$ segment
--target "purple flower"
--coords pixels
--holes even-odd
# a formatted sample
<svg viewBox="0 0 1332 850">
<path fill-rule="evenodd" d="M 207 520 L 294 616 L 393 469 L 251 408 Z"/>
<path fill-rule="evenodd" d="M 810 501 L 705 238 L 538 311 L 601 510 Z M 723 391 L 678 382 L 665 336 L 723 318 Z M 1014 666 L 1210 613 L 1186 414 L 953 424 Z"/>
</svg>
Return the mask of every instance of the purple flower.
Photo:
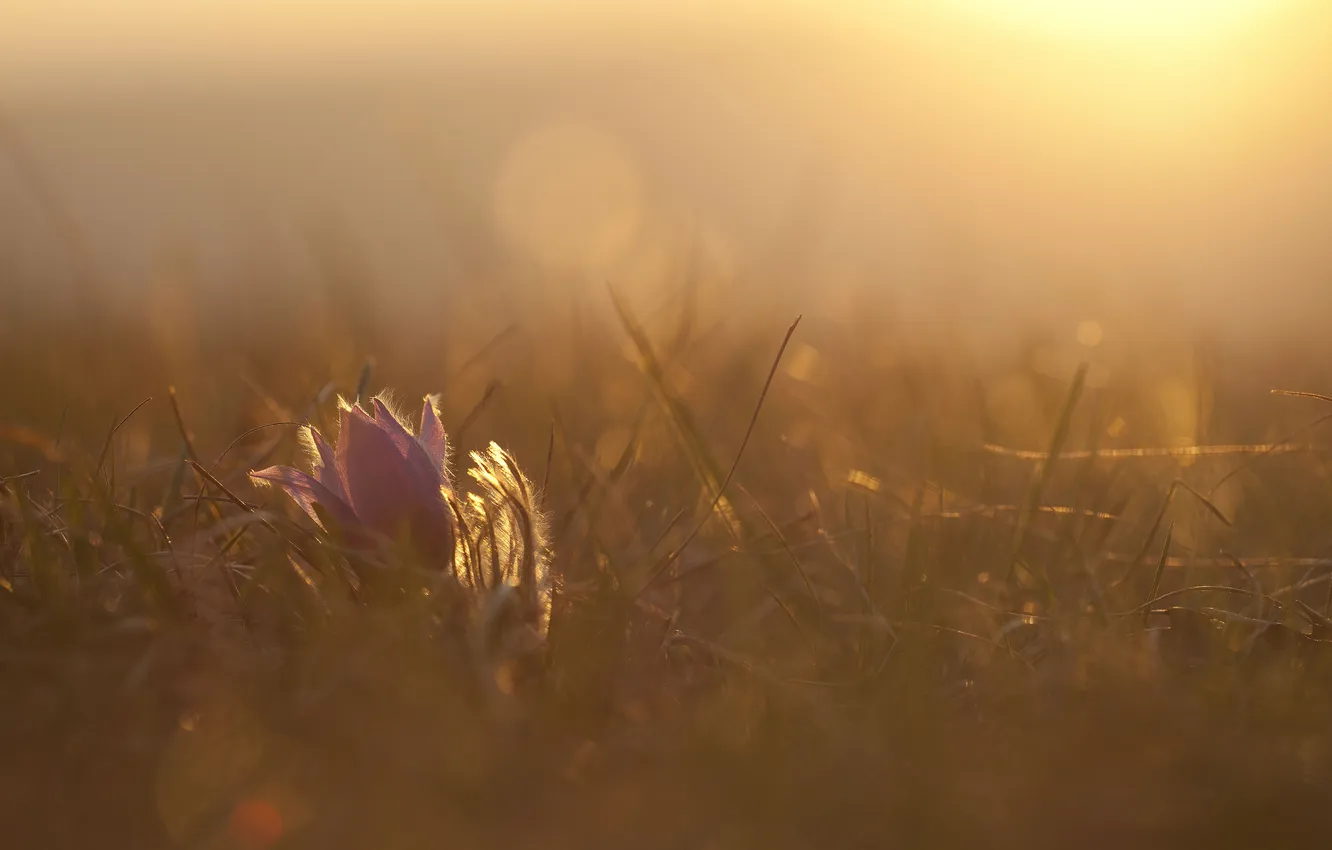
<svg viewBox="0 0 1332 850">
<path fill-rule="evenodd" d="M 312 459 L 313 475 L 281 465 L 249 473 L 254 481 L 279 485 L 325 531 L 340 533 L 353 546 L 366 547 L 381 539 L 402 540 L 404 535 L 422 557 L 451 565 L 454 556 L 455 516 L 448 500 L 453 488 L 447 467 L 448 451 L 447 438 L 431 399 L 427 398 L 423 407 L 419 434 L 412 434 L 379 398 L 373 400 L 373 417 L 357 406 L 340 405 L 340 432 L 336 447 L 330 445 L 314 427 L 307 427 Z"/>
<path fill-rule="evenodd" d="M 469 474 L 473 492 L 458 495 L 448 472 L 448 441 L 431 398 L 425 400 L 418 434 L 413 434 L 380 399 L 373 400 L 373 414 L 340 402 L 340 433 L 335 447 L 311 426 L 303 431 L 311 456 L 312 474 L 281 465 L 249 473 L 257 484 L 276 484 L 322 528 L 357 549 L 369 550 L 385 542 L 407 541 L 418 557 L 451 576 L 467 591 L 478 606 L 474 635 L 479 651 L 491 659 L 512 656 L 545 636 L 551 603 L 550 552 L 536 490 L 511 455 L 492 442 L 485 452 L 472 452 Z"/>
</svg>

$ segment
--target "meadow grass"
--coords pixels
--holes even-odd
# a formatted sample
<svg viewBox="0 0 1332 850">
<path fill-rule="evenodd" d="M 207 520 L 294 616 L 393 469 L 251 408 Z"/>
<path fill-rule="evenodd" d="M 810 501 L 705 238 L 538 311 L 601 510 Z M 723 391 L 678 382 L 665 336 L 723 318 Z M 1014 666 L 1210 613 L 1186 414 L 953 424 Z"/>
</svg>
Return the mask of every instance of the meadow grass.
<svg viewBox="0 0 1332 850">
<path fill-rule="evenodd" d="M 1189 361 L 1190 442 L 1162 412 L 1162 367 L 1151 351 L 1123 353 L 1108 379 L 1090 382 L 1088 368 L 1038 369 L 1025 349 L 982 361 L 948 340 L 908 340 L 879 323 L 722 316 L 712 333 L 691 305 L 643 316 L 617 295 L 604 322 L 517 316 L 486 326 L 457 321 L 425 340 L 335 312 L 294 332 L 122 318 L 79 327 L 7 320 L 0 342 L 7 383 L 0 421 L 0 798 L 12 847 L 751 847 L 1288 845 L 1329 833 L 1332 596 L 1325 400 L 1272 397 L 1262 383 L 1281 367 L 1237 356 L 1208 371 Z M 299 425 L 333 428 L 337 396 L 362 400 L 388 387 L 408 403 L 434 392 L 459 456 L 498 440 L 540 485 L 556 580 L 546 645 L 533 665 L 478 659 L 465 638 L 470 602 L 440 591 L 440 565 L 415 557 L 372 558 L 332 540 L 274 492 L 252 488 L 246 473 L 276 463 L 303 464 Z M 1319 375 L 1306 365 L 1279 376 L 1286 388 Z"/>
</svg>

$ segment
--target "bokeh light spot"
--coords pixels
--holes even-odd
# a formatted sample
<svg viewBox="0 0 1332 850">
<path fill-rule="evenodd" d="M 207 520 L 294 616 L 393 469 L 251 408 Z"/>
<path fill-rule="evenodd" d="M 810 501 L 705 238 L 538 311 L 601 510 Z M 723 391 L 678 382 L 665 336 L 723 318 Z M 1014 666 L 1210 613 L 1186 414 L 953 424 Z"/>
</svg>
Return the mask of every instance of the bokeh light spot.
<svg viewBox="0 0 1332 850">
<path fill-rule="evenodd" d="M 548 268 L 564 271 L 583 271 L 607 264 L 630 245 L 640 226 L 643 210 L 641 178 L 628 150 L 615 136 L 589 123 L 566 121 L 543 125 L 518 140 L 508 153 L 494 187 L 494 216 L 503 235 Z"/>
<path fill-rule="evenodd" d="M 233 811 L 229 821 L 229 834 L 236 844 L 245 850 L 265 850 L 273 846 L 282 836 L 284 827 L 281 815 L 275 806 L 265 800 L 257 799 L 247 799 L 239 803 Z"/>
<path fill-rule="evenodd" d="M 235 787 L 258 769 L 269 750 L 270 741 L 263 727 L 244 704 L 227 695 L 220 695 L 190 710 L 177 720 L 176 727 L 157 764 L 156 792 L 159 815 L 168 834 L 178 840 L 198 831 L 213 812 L 229 804 Z"/>
<path fill-rule="evenodd" d="M 503 664 L 495 670 L 494 676 L 497 689 L 503 694 L 507 696 L 513 695 L 516 689 L 516 683 L 514 671 L 511 665 L 507 664 Z"/>
<path fill-rule="evenodd" d="M 1103 336 L 1103 331 L 1101 325 L 1097 322 L 1093 320 L 1087 320 L 1079 323 L 1076 330 L 1076 337 L 1078 342 L 1082 345 L 1091 348 L 1098 346 L 1102 342 Z"/>
<path fill-rule="evenodd" d="M 880 479 L 868 473 L 858 469 L 853 469 L 848 472 L 847 482 L 853 486 L 872 492 L 878 492 L 881 488 L 881 483 Z"/>
<path fill-rule="evenodd" d="M 1023 604 L 1022 609 L 1023 613 L 1021 619 L 1024 624 L 1029 625 L 1036 625 L 1039 608 L 1038 604 L 1034 602 L 1029 601 Z"/>
<path fill-rule="evenodd" d="M 817 349 L 807 344 L 798 343 L 787 359 L 786 372 L 792 378 L 798 381 L 807 382 L 814 379 L 820 366 L 820 355 Z"/>
</svg>

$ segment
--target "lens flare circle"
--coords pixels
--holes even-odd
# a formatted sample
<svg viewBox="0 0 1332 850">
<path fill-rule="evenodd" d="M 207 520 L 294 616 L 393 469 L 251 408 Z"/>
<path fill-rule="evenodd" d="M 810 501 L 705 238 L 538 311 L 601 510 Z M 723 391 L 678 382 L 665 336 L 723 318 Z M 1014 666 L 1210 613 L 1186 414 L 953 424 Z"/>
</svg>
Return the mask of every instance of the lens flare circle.
<svg viewBox="0 0 1332 850">
<path fill-rule="evenodd" d="M 642 179 L 630 149 L 612 132 L 595 124 L 574 119 L 562 119 L 537 127 L 520 137 L 508 151 L 494 187 L 494 217 L 502 235 L 548 268 L 564 271 L 587 271 L 598 267 L 626 248 L 641 224 L 644 203 Z"/>
<path fill-rule="evenodd" d="M 261 799 L 247 799 L 239 803 L 233 810 L 228 822 L 228 831 L 233 840 L 246 850 L 266 850 L 276 844 L 283 834 L 284 826 L 281 814 L 273 804 Z"/>
</svg>

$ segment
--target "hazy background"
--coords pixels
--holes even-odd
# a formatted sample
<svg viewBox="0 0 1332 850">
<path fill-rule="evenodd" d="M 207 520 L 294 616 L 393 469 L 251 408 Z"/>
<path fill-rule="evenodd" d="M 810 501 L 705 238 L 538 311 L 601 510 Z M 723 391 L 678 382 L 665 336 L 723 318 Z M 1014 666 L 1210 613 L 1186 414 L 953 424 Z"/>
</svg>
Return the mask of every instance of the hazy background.
<svg viewBox="0 0 1332 850">
<path fill-rule="evenodd" d="M 0 265 L 10 305 L 61 311 L 79 287 L 116 292 L 116 306 L 137 312 L 147 297 L 186 293 L 215 300 L 216 318 L 249 295 L 295 294 L 336 267 L 355 266 L 357 285 L 375 286 L 375 310 L 403 322 L 466 308 L 460 292 L 561 293 L 614 283 L 651 292 L 694 276 L 740 304 L 756 299 L 836 315 L 868 302 L 926 322 L 942 315 L 1005 331 L 1050 318 L 1071 332 L 1077 319 L 1178 329 L 1212 325 L 1238 337 L 1321 337 L 1332 287 L 1332 7 L 1323 0 L 1064 0 L 904 0 L 900 2 L 477 2 L 277 3 L 254 0 L 8 0 L 0 5 Z"/>
</svg>

